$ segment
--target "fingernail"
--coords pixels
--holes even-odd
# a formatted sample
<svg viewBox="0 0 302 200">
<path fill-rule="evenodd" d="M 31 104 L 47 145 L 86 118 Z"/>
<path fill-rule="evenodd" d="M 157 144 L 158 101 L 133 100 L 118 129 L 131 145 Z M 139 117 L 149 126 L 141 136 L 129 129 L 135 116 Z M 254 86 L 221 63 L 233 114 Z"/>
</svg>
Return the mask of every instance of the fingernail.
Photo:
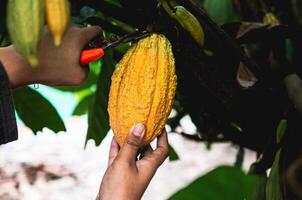
<svg viewBox="0 0 302 200">
<path fill-rule="evenodd" d="M 136 124 L 134 127 L 133 131 L 133 135 L 138 137 L 142 136 L 142 135 L 144 132 L 145 128 L 143 124 Z"/>
</svg>

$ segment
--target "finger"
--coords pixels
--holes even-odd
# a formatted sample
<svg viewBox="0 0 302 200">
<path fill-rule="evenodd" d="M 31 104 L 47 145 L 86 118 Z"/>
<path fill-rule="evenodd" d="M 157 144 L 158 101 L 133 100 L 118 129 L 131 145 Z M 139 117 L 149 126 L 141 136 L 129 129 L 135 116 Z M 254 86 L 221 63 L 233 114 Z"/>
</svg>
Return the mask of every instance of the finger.
<svg viewBox="0 0 302 200">
<path fill-rule="evenodd" d="M 113 136 L 109 152 L 109 155 L 108 166 L 110 166 L 117 156 L 119 152 L 120 148 L 117 142 Z"/>
<path fill-rule="evenodd" d="M 127 136 L 125 144 L 122 146 L 120 155 L 121 159 L 123 159 L 128 162 L 133 164 L 136 160 L 137 154 L 139 150 L 141 144 L 145 133 L 145 126 L 142 124 L 138 124 L 134 126 L 133 126 L 129 132 Z"/>
<path fill-rule="evenodd" d="M 164 150 L 168 149 L 168 138 L 166 130 L 164 129 L 162 132 L 162 134 L 158 136 L 157 145 L 157 149 L 162 148 L 166 149 Z"/>
<path fill-rule="evenodd" d="M 97 26 L 91 26 L 83 29 L 80 41 L 80 45 L 84 47 L 84 46 L 88 44 L 89 42 L 90 41 L 100 33 L 101 33 L 102 30 L 101 27 Z"/>
<path fill-rule="evenodd" d="M 157 147 L 149 157 L 150 158 L 152 159 L 154 163 L 157 167 L 161 165 L 167 157 L 168 155 L 169 148 L 168 143 L 168 139 L 166 130 L 164 129 L 162 133 L 157 139 Z"/>
<path fill-rule="evenodd" d="M 143 159 L 151 155 L 152 155 L 153 150 L 151 146 L 152 145 L 148 145 L 143 151 L 141 155 L 141 159 Z"/>
</svg>

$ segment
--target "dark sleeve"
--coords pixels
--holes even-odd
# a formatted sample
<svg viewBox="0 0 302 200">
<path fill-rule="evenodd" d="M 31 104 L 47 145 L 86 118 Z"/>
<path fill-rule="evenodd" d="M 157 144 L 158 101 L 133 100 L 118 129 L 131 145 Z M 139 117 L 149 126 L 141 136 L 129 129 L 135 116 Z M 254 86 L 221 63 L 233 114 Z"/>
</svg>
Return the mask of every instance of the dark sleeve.
<svg viewBox="0 0 302 200">
<path fill-rule="evenodd" d="M 0 62 L 0 145 L 3 144 L 16 140 L 18 138 L 16 121 L 14 107 L 11 91 L 10 84 L 6 73 L 3 67 Z"/>
</svg>

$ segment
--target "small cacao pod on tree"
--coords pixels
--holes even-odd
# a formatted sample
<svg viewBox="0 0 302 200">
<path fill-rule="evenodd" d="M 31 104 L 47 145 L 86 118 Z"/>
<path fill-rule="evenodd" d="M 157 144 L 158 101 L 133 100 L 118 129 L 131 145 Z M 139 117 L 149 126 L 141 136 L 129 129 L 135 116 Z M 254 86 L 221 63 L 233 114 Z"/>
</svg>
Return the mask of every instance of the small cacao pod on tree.
<svg viewBox="0 0 302 200">
<path fill-rule="evenodd" d="M 174 59 L 170 42 L 165 36 L 157 34 L 154 34 L 141 40 L 131 48 L 127 52 L 119 63 L 112 77 L 112 81 L 110 91 L 108 108 L 110 119 L 110 125 L 120 146 L 124 143 L 129 130 L 132 126 L 138 123 L 142 123 L 147 127 L 142 146 L 146 145 L 161 133 L 171 110 L 176 88 L 176 80 Z"/>
<path fill-rule="evenodd" d="M 182 6 L 176 6 L 174 7 L 175 11 L 172 16 L 173 18 L 177 20 L 180 25 L 188 32 L 190 33 L 190 34 L 196 42 L 198 44 L 201 46 L 205 45 L 204 44 L 205 36 L 204 31 L 201 25 L 194 15 L 187 10 L 187 9 Z"/>
<path fill-rule="evenodd" d="M 9 0 L 7 10 L 7 25 L 9 34 L 12 41 L 16 49 L 23 55 L 24 55 L 31 65 L 34 67 L 38 66 L 37 51 L 38 45 L 41 38 L 43 29 L 44 21 L 44 0 Z"/>
<path fill-rule="evenodd" d="M 169 15 L 170 17 L 175 19 L 181 26 L 181 27 L 187 31 L 199 46 L 203 46 L 204 44 L 205 38 L 205 34 L 203 28 L 195 16 L 184 7 L 182 6 L 176 6 L 172 8 L 170 4 L 165 0 L 162 0 L 161 3 L 162 6 Z"/>
</svg>

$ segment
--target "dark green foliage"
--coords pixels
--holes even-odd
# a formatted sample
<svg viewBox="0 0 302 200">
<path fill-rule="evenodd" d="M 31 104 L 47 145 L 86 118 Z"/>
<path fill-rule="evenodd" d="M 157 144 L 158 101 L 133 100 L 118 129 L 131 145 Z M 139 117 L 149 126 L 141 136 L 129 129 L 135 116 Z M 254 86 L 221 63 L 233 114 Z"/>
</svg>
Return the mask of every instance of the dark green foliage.
<svg viewBox="0 0 302 200">
<path fill-rule="evenodd" d="M 197 179 L 187 186 L 179 191 L 171 197 L 170 196 L 169 200 L 222 200 L 243 200 L 249 197 L 252 193 L 256 187 L 259 181 L 259 177 L 252 175 L 245 175 L 239 168 L 233 167 L 220 167 L 216 169 Z"/>
<path fill-rule="evenodd" d="M 109 130 L 109 115 L 107 110 L 108 106 L 108 99 L 110 87 L 111 80 L 111 76 L 115 68 L 115 62 L 113 59 L 113 53 L 109 51 L 106 54 L 103 59 L 102 68 L 98 81 L 96 93 L 93 102 L 90 106 L 88 116 L 88 130 L 87 134 L 86 143 L 89 139 L 93 139 L 95 141 L 96 145 L 100 145 L 101 142 L 106 135 Z"/>
<path fill-rule="evenodd" d="M 14 97 L 15 107 L 18 114 L 26 126 L 30 127 L 35 134 L 39 131 L 42 131 L 43 128 L 46 127 L 52 130 L 56 133 L 60 131 L 66 131 L 64 124 L 61 118 L 56 110 L 48 100 L 43 97 L 43 96 L 33 89 L 29 87 L 25 87 L 20 89 L 15 90 L 13 95 Z"/>
</svg>

